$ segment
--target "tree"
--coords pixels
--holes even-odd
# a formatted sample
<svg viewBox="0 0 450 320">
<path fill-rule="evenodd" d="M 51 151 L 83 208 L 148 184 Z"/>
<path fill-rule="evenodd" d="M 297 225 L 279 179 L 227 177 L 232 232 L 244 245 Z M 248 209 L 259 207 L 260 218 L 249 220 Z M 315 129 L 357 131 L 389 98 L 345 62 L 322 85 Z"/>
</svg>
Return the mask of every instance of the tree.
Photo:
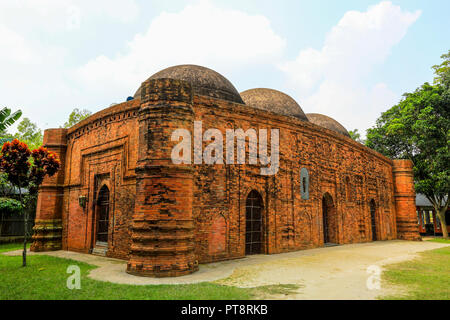
<svg viewBox="0 0 450 320">
<path fill-rule="evenodd" d="M 443 55 L 447 59 L 440 68 L 435 67 L 437 78 L 434 85 L 426 83 L 411 93 L 405 93 L 400 103 L 383 113 L 376 123 L 375 127 L 367 131 L 366 145 L 389 157 L 396 159 L 402 158 L 411 159 L 414 163 L 415 185 L 416 191 L 425 195 L 432 204 L 439 218 L 442 228 L 444 237 L 448 238 L 445 214 L 450 204 L 449 194 L 450 188 L 450 68 L 445 69 L 445 65 L 450 60 L 450 55 Z"/>
<path fill-rule="evenodd" d="M 364 144 L 364 140 L 361 139 L 361 136 L 359 132 L 358 133 L 358 129 L 353 129 L 355 130 L 351 130 L 348 132 L 351 138 L 356 141 L 360 143 Z"/>
<path fill-rule="evenodd" d="M 38 148 L 42 145 L 43 141 L 43 135 L 41 130 L 36 124 L 31 122 L 30 118 L 24 118 L 19 124 L 17 128 L 17 133 L 11 136 L 14 138 L 24 142 L 28 145 L 30 149 L 34 149 Z"/>
<path fill-rule="evenodd" d="M 10 195 L 12 188 L 11 184 L 8 182 L 6 173 L 0 172 L 0 197 L 7 197 Z"/>
<path fill-rule="evenodd" d="M 83 120 L 90 116 L 93 113 L 90 111 L 85 109 L 81 110 L 80 110 L 77 108 L 75 108 L 69 116 L 69 117 L 68 121 L 64 123 L 64 128 L 69 128 L 73 126 Z"/>
<path fill-rule="evenodd" d="M 7 128 L 14 124 L 21 116 L 23 111 L 19 110 L 11 114 L 11 109 L 4 107 L 6 108 L 1 109 L 0 112 L 0 132 L 4 132 Z"/>
<path fill-rule="evenodd" d="M 450 82 L 450 49 L 447 54 L 443 54 L 440 58 L 444 60 L 440 65 L 436 65 L 432 67 L 434 69 L 436 76 L 434 80 L 434 84 L 442 84 L 447 86 Z"/>
<path fill-rule="evenodd" d="M 56 154 L 43 147 L 31 151 L 25 143 L 16 139 L 11 142 L 6 142 L 1 149 L 0 162 L 0 170 L 7 175 L 7 180 L 14 186 L 18 188 L 19 192 L 19 200 L 24 218 L 24 231 L 23 266 L 26 266 L 26 247 L 28 235 L 27 226 L 28 216 L 28 212 L 25 207 L 27 200 L 23 198 L 21 189 L 26 187 L 29 191 L 29 198 L 35 196 L 46 175 L 51 177 L 59 170 L 60 162 Z"/>
</svg>

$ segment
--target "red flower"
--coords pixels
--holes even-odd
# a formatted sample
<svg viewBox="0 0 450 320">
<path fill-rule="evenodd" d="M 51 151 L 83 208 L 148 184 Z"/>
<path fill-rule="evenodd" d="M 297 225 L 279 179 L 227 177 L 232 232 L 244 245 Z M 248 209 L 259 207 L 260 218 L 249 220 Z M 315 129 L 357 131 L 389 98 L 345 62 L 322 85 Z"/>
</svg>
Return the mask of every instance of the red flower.
<svg viewBox="0 0 450 320">
<path fill-rule="evenodd" d="M 6 142 L 1 149 L 2 153 L 0 156 L 0 170 L 6 173 L 10 182 L 15 185 L 21 187 L 28 187 L 31 193 L 37 192 L 37 188 L 41 185 L 46 175 L 52 176 L 60 169 L 60 162 L 56 154 L 43 147 L 30 151 L 26 144 L 16 139 L 11 142 Z M 33 163 L 30 162 L 30 157 L 33 161 Z"/>
</svg>

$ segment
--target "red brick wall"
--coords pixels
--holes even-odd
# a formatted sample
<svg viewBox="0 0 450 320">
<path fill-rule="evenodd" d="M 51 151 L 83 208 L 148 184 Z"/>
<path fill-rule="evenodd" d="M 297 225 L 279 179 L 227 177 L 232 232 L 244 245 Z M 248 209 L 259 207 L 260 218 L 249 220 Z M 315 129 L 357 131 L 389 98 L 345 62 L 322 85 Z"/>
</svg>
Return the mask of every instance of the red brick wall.
<svg viewBox="0 0 450 320">
<path fill-rule="evenodd" d="M 225 139 L 225 130 L 229 128 L 256 129 L 280 128 L 280 169 L 276 176 L 260 176 L 259 166 L 241 165 L 209 165 L 195 166 L 194 216 L 196 223 L 196 253 L 200 262 L 209 262 L 217 259 L 241 257 L 245 255 L 245 203 L 247 195 L 254 189 L 262 195 L 264 202 L 265 243 L 263 247 L 265 253 L 277 253 L 323 246 L 322 198 L 326 192 L 331 195 L 335 211 L 330 223 L 335 225 L 336 241 L 341 244 L 348 243 L 368 242 L 372 240 L 369 201 L 375 199 L 378 240 L 396 239 L 394 193 L 392 169 L 392 161 L 348 138 L 312 124 L 238 105 L 204 97 L 194 97 L 195 120 L 203 122 L 203 130 L 210 128 L 217 128 L 221 130 Z M 307 168 L 310 178 L 309 200 L 302 200 L 300 192 L 300 169 Z M 227 253 L 217 257 L 211 254 L 213 246 L 220 247 L 224 240 L 227 244 Z M 224 216 L 227 231 L 216 232 L 223 224 L 222 220 L 217 221 L 217 216 Z M 347 193 L 345 180 L 348 176 L 351 190 Z"/>
<path fill-rule="evenodd" d="M 369 203 L 373 199 L 376 205 L 377 240 L 397 239 L 397 223 L 400 223 L 399 236 L 406 239 L 417 239 L 411 227 L 414 223 L 415 213 L 410 205 L 413 188 L 411 168 L 399 162 L 394 171 L 398 180 L 394 181 L 393 162 L 347 137 L 309 123 L 237 104 L 201 96 L 193 96 L 189 85 L 182 81 L 164 79 L 148 83 L 144 88 L 142 105 L 139 99 L 111 107 L 95 114 L 67 131 L 67 140 L 60 141 L 60 145 L 68 146 L 60 151 L 64 159 L 64 169 L 57 180 L 63 178 L 64 183 L 54 181 L 49 184 L 63 189 L 63 202 L 59 205 L 50 204 L 53 211 L 47 218 L 43 204 L 46 194 L 43 187 L 40 196 L 37 218 L 62 219 L 62 249 L 89 253 L 95 244 L 96 212 L 94 203 L 99 190 L 104 184 L 110 189 L 110 224 L 108 256 L 129 259 L 128 272 L 153 276 L 180 275 L 196 270 L 197 262 L 208 262 L 245 256 L 245 206 L 247 195 L 253 190 L 258 190 L 263 200 L 263 252 L 271 254 L 323 246 L 322 199 L 327 192 L 332 200 L 330 225 L 333 229 L 334 241 L 340 244 L 366 242 L 373 240 Z M 217 128 L 223 133 L 225 150 L 225 129 L 280 129 L 280 168 L 276 176 L 262 176 L 258 165 L 208 165 L 176 166 L 170 162 L 170 150 L 175 143 L 170 141 L 170 132 L 181 127 L 192 130 L 194 120 L 203 122 L 203 130 Z M 309 200 L 302 199 L 300 191 L 300 170 L 306 168 L 310 176 Z M 87 204 L 84 208 L 79 205 L 79 196 L 87 197 Z"/>
<path fill-rule="evenodd" d="M 139 101 L 130 101 L 104 110 L 70 129 L 68 135 L 64 188 L 63 227 L 63 249 L 89 253 L 95 244 L 96 216 L 95 200 L 100 189 L 103 185 L 107 185 L 110 192 L 110 222 L 109 243 L 107 255 L 113 257 L 127 259 L 130 245 L 130 226 L 134 210 L 136 191 L 135 169 L 137 158 L 137 147 L 139 134 L 137 117 L 140 105 Z M 86 196 L 87 203 L 84 208 L 79 205 L 78 200 L 80 196 Z"/>
</svg>

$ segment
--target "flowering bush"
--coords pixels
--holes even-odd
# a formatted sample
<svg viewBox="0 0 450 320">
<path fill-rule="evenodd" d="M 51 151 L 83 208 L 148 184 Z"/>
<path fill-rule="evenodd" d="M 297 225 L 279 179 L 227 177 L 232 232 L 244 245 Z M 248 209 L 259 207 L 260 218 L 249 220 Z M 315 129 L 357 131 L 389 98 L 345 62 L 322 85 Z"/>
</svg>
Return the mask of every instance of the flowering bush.
<svg viewBox="0 0 450 320">
<path fill-rule="evenodd" d="M 32 153 L 33 165 L 31 169 L 30 182 L 30 193 L 34 193 L 37 192 L 37 187 L 42 184 L 45 175 L 52 176 L 57 172 L 60 166 L 60 162 L 56 154 L 47 150 L 47 149 L 41 146 L 37 149 L 33 150 Z"/>
<path fill-rule="evenodd" d="M 21 193 L 20 188 L 28 188 L 29 192 L 29 197 L 37 194 L 38 188 L 42 183 L 46 175 L 52 176 L 60 169 L 60 162 L 56 154 L 43 147 L 30 151 L 26 144 L 16 139 L 11 142 L 5 142 L 1 150 L 0 161 L 0 170 L 7 175 L 7 179 L 10 183 L 19 188 L 20 204 L 20 208 L 24 208 L 24 201 Z M 24 239 L 23 266 L 26 266 L 26 246 L 28 234 L 27 233 L 27 210 L 24 210 Z"/>
<path fill-rule="evenodd" d="M 16 186 L 20 187 L 24 187 L 28 182 L 29 171 L 31 164 L 29 160 L 31 152 L 26 144 L 16 139 L 11 142 L 4 143 L 0 157 L 0 169 L 7 174 L 9 182 Z"/>
<path fill-rule="evenodd" d="M 60 166 L 60 162 L 56 154 L 43 147 L 30 151 L 26 144 L 16 139 L 11 142 L 6 142 L 1 149 L 2 153 L 0 156 L 0 170 L 6 173 L 10 182 L 17 187 L 21 187 L 28 188 L 30 193 L 36 193 L 38 188 L 42 183 L 45 176 L 47 175 L 51 177 L 57 172 Z"/>
</svg>

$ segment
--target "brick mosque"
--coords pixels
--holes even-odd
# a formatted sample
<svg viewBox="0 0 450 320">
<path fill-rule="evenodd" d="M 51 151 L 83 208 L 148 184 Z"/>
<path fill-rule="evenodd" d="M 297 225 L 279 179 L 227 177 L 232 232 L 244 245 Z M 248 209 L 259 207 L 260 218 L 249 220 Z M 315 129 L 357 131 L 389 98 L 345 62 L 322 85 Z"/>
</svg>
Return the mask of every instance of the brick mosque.
<svg viewBox="0 0 450 320">
<path fill-rule="evenodd" d="M 223 76 L 207 68 L 191 65 L 181 65 L 162 70 L 143 82 L 132 99 L 97 112 L 69 129 L 47 129 L 44 135 L 44 146 L 58 154 L 61 160 L 61 169 L 53 178 L 46 178 L 39 192 L 32 251 L 66 250 L 103 255 L 128 260 L 127 272 L 134 275 L 160 277 L 187 275 L 199 269 L 199 264 L 244 257 L 250 254 L 274 254 L 326 246 L 396 239 L 420 240 L 416 214 L 412 163 L 407 160 L 391 160 L 351 139 L 346 129 L 335 120 L 320 114 L 305 114 L 297 102 L 284 93 L 270 89 L 252 89 L 241 93 Z M 175 164 L 171 158 L 172 149 L 178 142 L 171 140 L 172 131 L 181 128 L 194 132 L 194 121 L 202 121 L 203 130 L 216 127 L 225 135 L 226 129 L 279 129 L 279 168 L 275 175 L 261 175 L 261 163 L 227 164 Z M 244 136 L 247 154 L 250 137 Z"/>
</svg>

